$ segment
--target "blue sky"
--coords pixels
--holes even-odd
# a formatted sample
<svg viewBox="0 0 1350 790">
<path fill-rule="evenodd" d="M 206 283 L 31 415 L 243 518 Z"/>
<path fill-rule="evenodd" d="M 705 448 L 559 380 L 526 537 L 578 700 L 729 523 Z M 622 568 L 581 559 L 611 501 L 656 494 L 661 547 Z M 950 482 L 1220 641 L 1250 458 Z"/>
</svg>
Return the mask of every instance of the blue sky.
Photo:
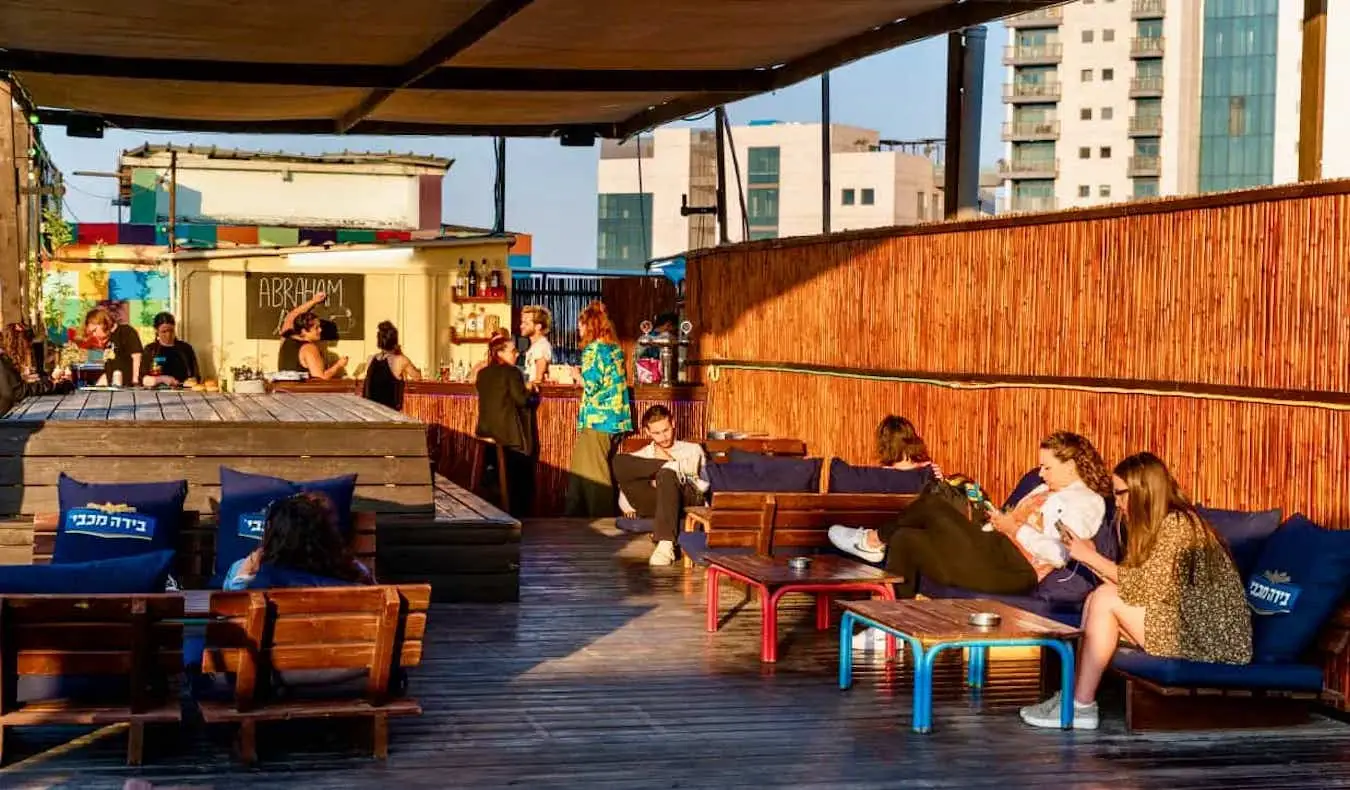
<svg viewBox="0 0 1350 790">
<path fill-rule="evenodd" d="M 116 221 L 116 209 L 109 204 L 116 188 L 113 179 L 71 176 L 72 171 L 115 171 L 120 151 L 146 142 L 214 145 L 251 150 L 263 149 L 307 153 L 347 150 L 406 151 L 450 157 L 456 160 L 444 183 L 445 222 L 487 226 L 492 220 L 493 161 L 490 140 L 471 138 L 216 135 L 110 131 L 100 140 L 67 138 L 62 128 L 47 128 L 43 137 L 59 168 L 68 176 L 67 211 L 78 222 Z M 596 165 L 599 148 L 564 148 L 555 140 L 514 139 L 508 143 L 507 227 L 534 235 L 534 265 L 540 267 L 593 267 L 596 249 Z M 833 122 L 877 129 L 886 138 L 940 137 L 944 134 L 946 39 L 939 37 L 865 59 L 832 73 L 831 80 Z M 803 123 L 819 121 L 819 80 L 814 80 L 728 106 L 733 126 L 758 118 Z M 1005 27 L 990 25 L 986 56 L 981 161 L 991 163 L 1000 157 L 1002 50 L 1006 40 Z"/>
</svg>

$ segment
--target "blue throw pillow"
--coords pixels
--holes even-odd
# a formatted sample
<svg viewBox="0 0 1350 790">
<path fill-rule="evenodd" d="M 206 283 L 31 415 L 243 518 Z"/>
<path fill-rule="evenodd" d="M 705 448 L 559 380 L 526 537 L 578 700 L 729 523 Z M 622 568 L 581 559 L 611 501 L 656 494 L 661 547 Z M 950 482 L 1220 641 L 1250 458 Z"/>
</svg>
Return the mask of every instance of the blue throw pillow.
<svg viewBox="0 0 1350 790">
<path fill-rule="evenodd" d="M 1034 469 L 1023 475 L 1004 504 L 1004 509 L 1010 508 L 1023 499 L 1043 483 L 1038 469 Z"/>
<path fill-rule="evenodd" d="M 313 587 L 353 586 L 353 582 L 323 577 L 306 572 L 269 564 L 263 564 L 253 579 L 248 585 L 248 589 L 294 588 Z"/>
<path fill-rule="evenodd" d="M 1321 528 L 1301 514 L 1295 514 L 1267 540 L 1247 580 L 1247 600 L 1253 612 L 1253 652 L 1255 661 L 1272 663 L 1296 661 L 1312 643 L 1323 624 L 1332 614 L 1350 586 L 1350 530 L 1329 530 Z"/>
<path fill-rule="evenodd" d="M 345 534 L 351 534 L 352 506 L 357 476 L 349 475 L 321 480 L 294 482 L 270 476 L 247 473 L 221 466 L 221 495 L 216 546 L 215 583 L 217 587 L 232 564 L 246 556 L 259 546 L 262 538 L 265 511 L 272 502 L 300 493 L 322 493 L 332 500 L 338 515 L 339 525 Z"/>
<path fill-rule="evenodd" d="M 1245 579 L 1251 572 L 1260 555 L 1265 542 L 1280 526 L 1282 514 L 1279 509 L 1255 512 L 1232 511 L 1206 508 L 1201 506 L 1196 510 L 1225 540 L 1241 577 Z"/>
<path fill-rule="evenodd" d="M 822 459 L 766 459 L 755 463 L 731 462 L 720 464 L 709 464 L 706 469 L 711 492 L 814 493 L 819 490 L 819 481 Z"/>
<path fill-rule="evenodd" d="M 874 493 L 919 494 L 926 484 L 933 479 L 932 470 L 926 467 L 912 470 L 899 470 L 881 467 L 856 467 L 836 458 L 831 461 L 830 469 L 829 492 L 834 493 L 857 494 Z"/>
<path fill-rule="evenodd" d="M 166 550 L 104 560 L 63 564 L 0 566 L 0 594 L 134 594 L 163 592 L 174 558 L 174 551 Z"/>
<path fill-rule="evenodd" d="M 182 520 L 188 482 L 184 480 L 158 483 L 82 483 L 62 473 L 58 481 L 59 521 L 52 558 L 53 564 L 65 564 L 117 558 L 174 549 Z"/>
</svg>

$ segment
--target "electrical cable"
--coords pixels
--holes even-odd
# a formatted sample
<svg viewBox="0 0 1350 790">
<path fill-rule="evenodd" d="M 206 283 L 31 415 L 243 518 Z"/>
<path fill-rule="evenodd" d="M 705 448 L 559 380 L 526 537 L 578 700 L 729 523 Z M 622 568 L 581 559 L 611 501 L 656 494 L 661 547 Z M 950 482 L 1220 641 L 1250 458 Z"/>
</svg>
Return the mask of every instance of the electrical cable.
<svg viewBox="0 0 1350 790">
<path fill-rule="evenodd" d="M 643 244 L 642 256 L 644 266 L 650 258 L 651 249 L 645 210 L 645 194 L 643 182 L 642 151 L 642 133 L 640 132 L 636 135 L 635 148 L 637 163 L 637 169 L 639 197 L 638 205 Z"/>
<path fill-rule="evenodd" d="M 730 153 L 736 178 L 738 197 L 740 204 L 743 234 L 742 241 L 748 241 L 750 236 L 746 198 L 737 155 L 728 115 L 723 113 L 723 123 L 727 139 L 727 147 Z"/>
</svg>

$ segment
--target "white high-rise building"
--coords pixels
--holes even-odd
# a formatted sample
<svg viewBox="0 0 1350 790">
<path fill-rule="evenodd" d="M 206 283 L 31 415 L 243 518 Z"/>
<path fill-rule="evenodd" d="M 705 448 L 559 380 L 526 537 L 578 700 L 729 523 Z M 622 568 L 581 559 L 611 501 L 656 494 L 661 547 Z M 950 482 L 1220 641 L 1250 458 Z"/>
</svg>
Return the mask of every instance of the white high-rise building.
<svg viewBox="0 0 1350 790">
<path fill-rule="evenodd" d="M 1297 181 L 1304 0 L 1081 0 L 1007 19 L 1005 110 L 1003 171 L 1011 210 L 1033 211 L 1100 204 L 1161 195 L 1189 194 Z M 1350 133 L 1350 97 L 1337 87 L 1350 77 L 1350 49 L 1332 43 L 1350 40 L 1350 3 L 1331 3 L 1328 19 L 1327 89 L 1324 110 L 1323 177 L 1350 175 L 1350 151 L 1335 143 Z"/>
<path fill-rule="evenodd" d="M 649 260 L 717 244 L 716 220 L 712 214 L 682 214 L 680 206 L 714 207 L 716 184 L 715 135 L 710 129 L 662 128 L 624 145 L 609 140 L 602 144 L 598 172 L 598 260 L 600 268 L 639 269 Z M 733 241 L 817 234 L 822 231 L 821 124 L 754 122 L 733 128 L 727 151 L 728 240 Z M 929 156 L 898 150 L 872 130 L 836 124 L 831 126 L 831 230 L 844 230 L 908 224 L 942 219 L 941 170 Z"/>
</svg>

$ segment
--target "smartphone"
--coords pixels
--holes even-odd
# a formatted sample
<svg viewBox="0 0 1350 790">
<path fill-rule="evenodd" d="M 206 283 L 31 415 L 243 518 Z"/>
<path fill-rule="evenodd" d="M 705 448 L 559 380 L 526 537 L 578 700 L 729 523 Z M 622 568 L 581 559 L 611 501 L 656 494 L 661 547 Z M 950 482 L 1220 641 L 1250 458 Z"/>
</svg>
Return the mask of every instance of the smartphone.
<svg viewBox="0 0 1350 790">
<path fill-rule="evenodd" d="M 1063 522 L 1062 520 L 1056 520 L 1055 526 L 1059 533 L 1061 540 L 1066 544 L 1076 537 Z"/>
</svg>

